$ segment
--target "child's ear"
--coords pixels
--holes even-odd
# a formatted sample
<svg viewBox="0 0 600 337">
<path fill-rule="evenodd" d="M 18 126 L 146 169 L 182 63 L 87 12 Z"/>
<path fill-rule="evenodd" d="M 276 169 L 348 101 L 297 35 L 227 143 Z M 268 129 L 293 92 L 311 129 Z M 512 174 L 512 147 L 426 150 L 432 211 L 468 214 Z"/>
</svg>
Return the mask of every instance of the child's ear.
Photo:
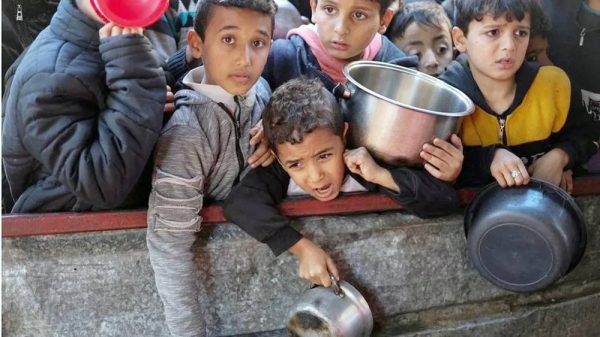
<svg viewBox="0 0 600 337">
<path fill-rule="evenodd" d="M 392 9 L 388 8 L 382 17 L 380 25 L 380 28 L 378 29 L 378 33 L 383 34 L 385 33 L 394 15 L 394 11 Z"/>
<path fill-rule="evenodd" d="M 188 31 L 187 36 L 188 45 L 194 59 L 200 59 L 202 56 L 203 43 L 202 40 L 196 31 L 192 29 Z"/>
<path fill-rule="evenodd" d="M 466 47 L 465 43 L 466 41 L 466 37 L 461 29 L 457 27 L 453 27 L 452 30 L 452 36 L 455 48 L 461 53 L 467 52 L 466 51 Z"/>
</svg>

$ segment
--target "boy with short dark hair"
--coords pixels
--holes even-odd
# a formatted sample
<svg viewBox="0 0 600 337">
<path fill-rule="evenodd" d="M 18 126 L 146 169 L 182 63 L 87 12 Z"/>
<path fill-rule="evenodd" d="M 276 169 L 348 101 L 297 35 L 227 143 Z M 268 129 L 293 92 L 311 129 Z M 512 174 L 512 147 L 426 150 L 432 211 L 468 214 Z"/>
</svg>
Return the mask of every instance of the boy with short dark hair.
<svg viewBox="0 0 600 337">
<path fill-rule="evenodd" d="M 122 207 L 127 204 L 143 205 L 133 190 L 150 156 L 162 124 L 166 84 L 165 75 L 152 51 L 150 43 L 142 34 L 142 28 L 123 28 L 110 23 L 105 25 L 92 8 L 89 0 L 62 0 L 49 27 L 40 33 L 24 56 L 14 76 L 4 109 L 2 153 L 6 175 L 15 204 L 12 208 L 12 213 L 95 210 Z"/>
<path fill-rule="evenodd" d="M 493 177 L 502 187 L 527 184 L 530 176 L 546 180 L 558 186 L 563 179 L 563 171 L 573 163 L 572 143 L 555 141 L 558 132 L 562 129 L 568 114 L 570 99 L 570 83 L 565 73 L 557 67 L 541 67 L 524 61 L 529 41 L 530 26 L 536 25 L 541 9 L 537 0 L 456 0 L 455 5 L 455 25 L 453 35 L 455 47 L 464 54 L 451 64 L 441 78 L 466 93 L 476 103 L 476 111 L 463 119 L 460 131 L 461 137 L 465 145 L 465 166 L 459 180 L 464 185 L 475 186 L 485 184 Z"/>
<path fill-rule="evenodd" d="M 458 205 L 457 195 L 451 183 L 438 180 L 422 169 L 381 167 L 364 148 L 345 150 L 345 138 L 348 127 L 332 94 L 316 79 L 299 78 L 287 82 L 275 91 L 263 115 L 265 135 L 278 162 L 266 168 L 260 167 L 250 172 L 231 192 L 224 203 L 225 218 L 236 224 L 253 237 L 269 246 L 276 256 L 288 250 L 299 258 L 299 274 L 303 278 L 317 284 L 330 285 L 329 271 L 339 279 L 337 267 L 331 257 L 318 246 L 291 227 L 289 219 L 279 214 L 276 207 L 286 196 L 308 194 L 321 201 L 328 201 L 337 197 L 340 192 L 369 191 L 379 191 L 390 196 L 410 212 L 420 217 L 432 217 L 445 215 L 455 210 Z"/>
<path fill-rule="evenodd" d="M 312 16 L 313 25 L 306 25 L 289 31 L 287 40 L 278 40 L 274 42 L 267 64 L 263 72 L 263 76 L 270 85 L 273 90 L 289 80 L 303 75 L 312 78 L 319 78 L 330 92 L 339 83 L 347 83 L 342 71 L 344 65 L 352 61 L 361 60 L 367 60 L 387 62 L 406 56 L 383 35 L 394 13 L 389 7 L 391 0 L 311 0 Z"/>
<path fill-rule="evenodd" d="M 273 0 L 205 0 L 198 4 L 193 30 L 188 33 L 188 45 L 195 58 L 201 58 L 204 66 L 191 70 L 183 79 L 184 88 L 175 94 L 176 111 L 162 131 L 155 149 L 155 165 L 149 202 L 147 240 L 150 258 L 154 271 L 157 288 L 163 302 L 167 324 L 173 336 L 205 336 L 206 330 L 200 304 L 194 255 L 191 248 L 201 227 L 202 218 L 199 214 L 206 199 L 223 200 L 248 169 L 246 162 L 252 165 L 268 164 L 271 159 L 266 142 L 260 142 L 262 133 L 256 127 L 270 95 L 268 86 L 260 76 L 268 55 L 271 43 L 276 6 Z"/>
<path fill-rule="evenodd" d="M 445 71 L 446 66 L 452 61 L 454 53 L 452 46 L 452 38 L 451 34 L 452 26 L 443 8 L 438 4 L 434 2 L 416 2 L 405 5 L 399 12 L 395 14 L 385 34 L 395 45 L 408 55 L 417 55 L 419 59 L 418 71 L 437 77 Z"/>
</svg>

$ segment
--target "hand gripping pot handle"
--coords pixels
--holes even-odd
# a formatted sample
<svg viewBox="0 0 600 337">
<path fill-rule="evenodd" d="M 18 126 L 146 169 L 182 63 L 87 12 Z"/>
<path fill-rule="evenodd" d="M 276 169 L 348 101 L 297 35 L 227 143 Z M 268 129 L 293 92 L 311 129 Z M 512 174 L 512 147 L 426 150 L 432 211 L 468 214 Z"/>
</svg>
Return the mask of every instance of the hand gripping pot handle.
<svg viewBox="0 0 600 337">
<path fill-rule="evenodd" d="M 329 275 L 332 283 L 332 287 L 335 294 L 341 298 L 344 298 L 345 296 L 345 295 L 340 286 L 338 281 L 333 274 L 330 273 Z"/>
</svg>

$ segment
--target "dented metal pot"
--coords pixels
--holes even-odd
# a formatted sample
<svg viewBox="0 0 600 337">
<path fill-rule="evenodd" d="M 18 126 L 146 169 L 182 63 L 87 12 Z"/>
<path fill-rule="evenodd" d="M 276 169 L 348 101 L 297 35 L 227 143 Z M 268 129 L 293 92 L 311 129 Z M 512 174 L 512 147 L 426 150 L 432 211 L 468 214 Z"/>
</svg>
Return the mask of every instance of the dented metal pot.
<svg viewBox="0 0 600 337">
<path fill-rule="evenodd" d="M 291 336 L 306 337 L 367 337 L 371 335 L 373 327 L 373 318 L 371 310 L 363 296 L 351 285 L 344 281 L 338 281 L 331 275 L 332 286 L 328 288 L 321 286 L 316 286 L 304 292 L 291 309 L 287 329 Z"/>
</svg>

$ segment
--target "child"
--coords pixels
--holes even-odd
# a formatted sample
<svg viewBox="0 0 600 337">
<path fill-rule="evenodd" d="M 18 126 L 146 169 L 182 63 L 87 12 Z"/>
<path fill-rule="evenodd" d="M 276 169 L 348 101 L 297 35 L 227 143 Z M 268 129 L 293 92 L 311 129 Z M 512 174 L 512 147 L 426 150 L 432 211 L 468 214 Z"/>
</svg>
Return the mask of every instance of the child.
<svg viewBox="0 0 600 337">
<path fill-rule="evenodd" d="M 535 62 L 541 66 L 554 65 L 549 58 L 549 47 L 548 38 L 551 29 L 549 17 L 544 12 L 538 13 L 539 17 L 536 24 L 531 26 L 531 31 L 530 38 L 526 54 L 526 61 L 531 62 Z"/>
<path fill-rule="evenodd" d="M 206 332 L 198 296 L 196 269 L 191 248 L 201 227 L 200 213 L 206 198 L 222 201 L 247 170 L 247 161 L 252 165 L 269 164 L 270 153 L 266 141 L 250 156 L 258 138 L 249 139 L 256 130 L 250 128 L 257 123 L 270 94 L 267 83 L 259 80 L 268 55 L 271 43 L 276 6 L 272 0 L 205 0 L 198 4 L 193 29 L 188 34 L 188 44 L 195 58 L 201 58 L 204 66 L 192 70 L 182 80 L 186 87 L 175 94 L 176 111 L 162 131 L 155 149 L 155 166 L 149 202 L 147 240 L 150 258 L 154 271 L 157 288 L 163 302 L 167 324 L 173 336 L 204 336 Z"/>
<path fill-rule="evenodd" d="M 463 119 L 460 131 L 465 147 L 465 168 L 460 178 L 462 185 L 479 185 L 487 183 L 492 176 L 502 187 L 527 184 L 531 175 L 560 186 L 564 170 L 572 160 L 572 145 L 565 142 L 556 142 L 554 137 L 563 127 L 569 110 L 570 94 L 570 83 L 565 73 L 556 67 L 539 67 L 524 61 L 529 39 L 530 26 L 535 25 L 541 11 L 537 0 L 456 0 L 455 5 L 455 25 L 453 35 L 455 47 L 464 54 L 451 64 L 441 78 L 466 93 L 476 103 L 476 111 Z"/>
<path fill-rule="evenodd" d="M 435 2 L 416 2 L 405 5 L 393 18 L 386 32 L 386 36 L 407 55 L 417 55 L 419 59 L 418 71 L 437 77 L 445 71 L 446 66 L 452 61 L 453 57 L 452 39 L 451 32 L 452 26 L 443 8 Z"/>
<path fill-rule="evenodd" d="M 289 40 L 278 40 L 274 42 L 269 58 L 262 75 L 274 89 L 291 79 L 304 75 L 310 78 L 319 78 L 327 90 L 332 91 L 338 83 L 346 84 L 346 79 L 342 72 L 343 67 L 349 62 L 356 60 L 372 60 L 384 62 L 392 62 L 408 66 L 416 66 L 415 58 L 409 58 L 381 34 L 385 32 L 393 14 L 393 10 L 388 8 L 392 1 L 387 0 L 329 0 L 323 1 L 311 0 L 312 20 L 315 25 L 301 27 L 290 31 L 288 35 Z M 440 170 L 440 163 L 462 161 L 462 146 L 458 137 L 454 136 L 450 139 L 453 146 L 448 147 L 449 143 L 439 139 L 430 144 L 425 144 L 422 156 L 427 162 L 426 169 L 440 179 L 452 180 L 456 177 L 443 176 Z M 452 148 L 452 152 L 443 151 L 439 144 L 443 144 L 444 148 Z M 457 154 L 457 158 L 447 158 Z M 460 153 L 454 151 L 460 148 Z"/>
<path fill-rule="evenodd" d="M 273 90 L 289 80 L 304 75 L 310 78 L 319 78 L 330 92 L 339 83 L 346 84 L 346 79 L 342 72 L 344 65 L 354 60 L 370 60 L 387 62 L 401 58 L 406 56 L 386 38 L 379 34 L 384 34 L 394 12 L 388 8 L 391 0 L 327 0 L 323 1 L 311 0 L 312 20 L 316 25 L 306 25 L 289 31 L 288 36 L 289 40 L 278 40 L 274 42 L 269 58 L 262 75 L 267 81 Z"/>
<path fill-rule="evenodd" d="M 110 23 L 104 26 L 91 7 L 89 0 L 62 0 L 49 27 L 38 35 L 15 73 L 5 109 L 2 146 L 4 166 L 11 193 L 16 203 L 12 208 L 13 213 L 31 212 L 80 211 L 113 208 L 131 202 L 131 198 L 125 201 L 137 182 L 151 153 L 162 124 L 166 82 L 164 73 L 152 52 L 150 43 L 142 34 L 142 28 L 123 28 Z"/>
<path fill-rule="evenodd" d="M 447 214 L 455 210 L 458 205 L 457 195 L 451 183 L 440 181 L 421 169 L 399 168 L 387 169 L 377 164 L 365 148 L 345 151 L 345 137 L 348 127 L 332 94 L 316 79 L 299 78 L 289 81 L 276 90 L 263 115 L 265 135 L 278 162 L 266 168 L 258 168 L 250 172 L 231 192 L 224 203 L 225 218 L 236 224 L 253 237 L 269 246 L 276 256 L 288 250 L 299 257 L 299 276 L 315 284 L 330 285 L 329 272 L 340 279 L 335 263 L 322 249 L 291 227 L 289 219 L 279 214 L 276 205 L 289 195 L 308 194 L 321 201 L 328 201 L 337 197 L 340 192 L 365 191 L 380 191 L 392 197 L 408 211 L 421 217 L 433 217 Z M 459 166 L 454 172 L 449 175 L 458 174 Z"/>
</svg>

